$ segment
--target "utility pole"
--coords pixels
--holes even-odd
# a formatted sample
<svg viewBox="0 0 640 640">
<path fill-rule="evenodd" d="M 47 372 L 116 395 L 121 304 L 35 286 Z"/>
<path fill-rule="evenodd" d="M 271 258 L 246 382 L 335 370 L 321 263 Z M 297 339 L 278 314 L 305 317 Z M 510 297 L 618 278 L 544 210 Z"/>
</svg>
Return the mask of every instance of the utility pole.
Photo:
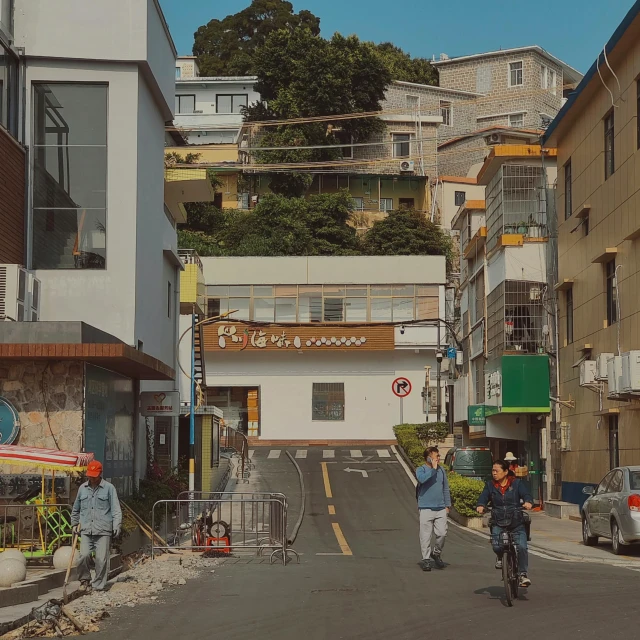
<svg viewBox="0 0 640 640">
<path fill-rule="evenodd" d="M 442 410 L 441 403 L 441 364 L 443 359 L 443 355 L 441 349 L 441 331 L 440 320 L 438 320 L 437 329 L 437 348 L 436 352 L 437 370 L 436 379 L 437 377 L 437 421 L 440 422 Z"/>
</svg>

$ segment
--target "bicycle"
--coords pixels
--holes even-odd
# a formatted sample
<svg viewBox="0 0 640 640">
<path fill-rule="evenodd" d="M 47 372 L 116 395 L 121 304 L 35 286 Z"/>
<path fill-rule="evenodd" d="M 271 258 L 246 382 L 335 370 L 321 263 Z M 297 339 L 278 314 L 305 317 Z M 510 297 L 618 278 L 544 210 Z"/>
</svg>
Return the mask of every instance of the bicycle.
<svg viewBox="0 0 640 640">
<path fill-rule="evenodd" d="M 505 529 L 498 533 L 491 533 L 491 541 L 494 548 L 501 547 L 502 553 L 501 558 L 503 579 L 505 590 L 506 601 L 509 607 L 513 606 L 513 601 L 519 598 L 519 586 L 520 580 L 518 562 L 518 550 L 514 540 L 513 532 Z M 521 508 L 523 516 L 523 523 L 528 541 L 530 538 L 529 528 L 530 526 L 530 520 L 527 513 Z M 496 523 L 494 516 L 494 511 L 491 515 L 490 526 L 501 526 Z"/>
</svg>

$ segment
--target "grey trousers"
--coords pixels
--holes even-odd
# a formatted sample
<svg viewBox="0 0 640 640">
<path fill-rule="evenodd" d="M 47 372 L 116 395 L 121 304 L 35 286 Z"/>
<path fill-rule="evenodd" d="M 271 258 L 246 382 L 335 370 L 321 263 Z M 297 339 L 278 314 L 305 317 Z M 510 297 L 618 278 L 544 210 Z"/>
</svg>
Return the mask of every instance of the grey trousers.
<svg viewBox="0 0 640 640">
<path fill-rule="evenodd" d="M 428 560 L 434 555 L 440 555 L 444 547 L 448 526 L 446 509 L 437 511 L 426 509 L 419 509 L 419 516 L 420 522 L 419 533 L 421 549 L 423 559 Z"/>
<path fill-rule="evenodd" d="M 92 551 L 95 553 L 95 577 L 92 583 L 93 590 L 104 590 L 107 582 L 110 562 L 110 544 L 111 536 L 107 535 L 93 535 L 81 534 L 80 555 L 80 562 L 78 566 L 78 578 L 80 581 L 87 580 L 91 580 L 90 563 Z"/>
</svg>

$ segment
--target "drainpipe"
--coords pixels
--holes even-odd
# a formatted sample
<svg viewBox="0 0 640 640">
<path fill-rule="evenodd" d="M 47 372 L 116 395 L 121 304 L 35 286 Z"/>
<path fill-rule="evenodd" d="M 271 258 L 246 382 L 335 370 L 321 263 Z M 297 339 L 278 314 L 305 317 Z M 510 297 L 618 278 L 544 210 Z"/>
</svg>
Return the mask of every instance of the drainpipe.
<svg viewBox="0 0 640 640">
<path fill-rule="evenodd" d="M 173 344 L 177 346 L 179 337 L 180 301 L 180 270 L 176 267 L 176 285 L 174 288 L 174 337 Z M 172 418 L 171 457 L 171 467 L 175 469 L 178 465 L 179 428 L 179 416 Z M 174 380 L 174 391 L 179 394 L 179 389 L 180 371 L 177 358 L 177 351 L 174 351 L 176 376 Z"/>
</svg>

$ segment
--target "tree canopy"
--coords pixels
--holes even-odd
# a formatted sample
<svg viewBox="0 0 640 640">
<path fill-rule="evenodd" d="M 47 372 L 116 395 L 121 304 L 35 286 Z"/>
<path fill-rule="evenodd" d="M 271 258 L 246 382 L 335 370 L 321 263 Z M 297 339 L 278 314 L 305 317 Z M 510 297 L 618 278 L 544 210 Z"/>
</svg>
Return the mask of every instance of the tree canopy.
<svg viewBox="0 0 640 640">
<path fill-rule="evenodd" d="M 211 76 L 240 75 L 255 75 L 260 58 L 256 53 L 272 32 L 280 30 L 292 32 L 298 28 L 308 29 L 315 36 L 320 35 L 320 18 L 307 10 L 302 10 L 295 14 L 292 3 L 286 0 L 253 0 L 248 7 L 235 14 L 228 15 L 222 20 L 214 19 L 203 25 L 195 32 L 193 54 L 197 56 L 202 75 Z M 393 79 L 397 80 L 427 84 L 437 84 L 438 74 L 426 58 L 413 58 L 392 43 L 370 44 L 379 54 Z"/>
</svg>

